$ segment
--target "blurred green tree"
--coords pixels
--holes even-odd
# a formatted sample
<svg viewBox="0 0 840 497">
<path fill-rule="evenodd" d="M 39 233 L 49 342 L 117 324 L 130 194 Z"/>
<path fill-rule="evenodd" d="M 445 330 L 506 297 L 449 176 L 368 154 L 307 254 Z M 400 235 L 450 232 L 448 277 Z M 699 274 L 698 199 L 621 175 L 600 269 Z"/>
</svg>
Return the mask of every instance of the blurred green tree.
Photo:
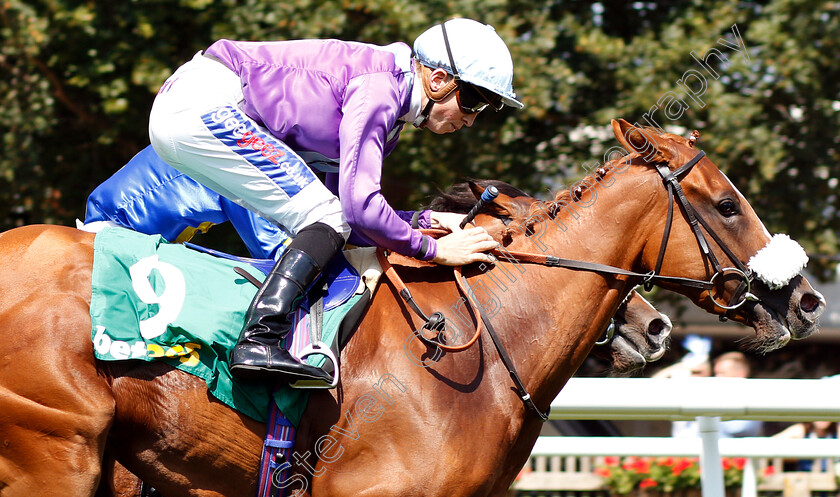
<svg viewBox="0 0 840 497">
<path fill-rule="evenodd" d="M 609 131 L 609 120 L 618 116 L 644 124 L 646 115 L 667 130 L 684 134 L 696 128 L 702 132 L 700 144 L 748 197 L 771 230 L 790 233 L 813 253 L 838 253 L 838 164 L 840 2 L 813 0 L 596 1 L 442 0 L 346 0 L 266 2 L 261 0 L 139 0 L 108 2 L 73 0 L 4 0 L 0 5 L 0 96 L 4 117 L 0 125 L 5 149 L 0 158 L 0 229 L 33 222 L 69 223 L 82 216 L 86 195 L 147 143 L 147 115 L 157 88 L 178 65 L 219 37 L 257 40 L 330 37 L 376 43 L 409 42 L 433 23 L 454 16 L 471 17 L 492 24 L 511 47 L 516 67 L 515 88 L 527 106 L 523 111 L 484 112 L 474 128 L 443 137 L 407 128 L 395 153 L 386 160 L 383 190 L 398 208 L 416 208 L 438 189 L 466 177 L 494 177 L 542 196 L 575 180 L 615 142 Z M 831 265 L 815 265 L 827 275 Z M 723 57 L 707 56 L 716 48 Z M 691 70 L 704 78 L 686 77 Z"/>
</svg>

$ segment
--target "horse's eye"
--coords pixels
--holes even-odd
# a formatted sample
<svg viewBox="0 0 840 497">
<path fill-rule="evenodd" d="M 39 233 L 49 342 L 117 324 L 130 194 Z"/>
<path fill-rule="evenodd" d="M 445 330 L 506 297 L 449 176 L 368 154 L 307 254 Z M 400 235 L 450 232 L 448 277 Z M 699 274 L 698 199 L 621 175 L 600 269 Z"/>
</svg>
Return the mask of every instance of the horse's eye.
<svg viewBox="0 0 840 497">
<path fill-rule="evenodd" d="M 738 214 L 738 210 L 737 205 L 733 200 L 729 199 L 725 199 L 720 202 L 717 207 L 720 213 L 725 217 L 730 217 Z"/>
</svg>

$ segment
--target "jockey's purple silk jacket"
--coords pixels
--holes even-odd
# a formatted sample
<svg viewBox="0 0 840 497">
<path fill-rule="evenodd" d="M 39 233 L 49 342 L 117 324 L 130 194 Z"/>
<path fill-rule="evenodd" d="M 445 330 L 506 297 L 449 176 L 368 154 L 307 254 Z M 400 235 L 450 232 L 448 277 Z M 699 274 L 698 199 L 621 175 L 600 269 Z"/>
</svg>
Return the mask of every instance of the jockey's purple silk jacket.
<svg viewBox="0 0 840 497">
<path fill-rule="evenodd" d="M 394 149 L 404 122 L 397 120 L 410 110 L 413 69 L 410 47 L 402 43 L 381 46 L 335 40 L 299 40 L 272 42 L 246 42 L 218 40 L 204 52 L 216 57 L 237 74 L 241 81 L 244 99 L 240 106 L 244 113 L 268 129 L 270 133 L 297 151 L 310 163 L 315 158 L 338 167 L 327 168 L 325 185 L 339 197 L 344 214 L 352 230 L 350 242 L 359 245 L 378 245 L 409 256 L 420 253 L 424 236 L 409 225 L 412 212 L 397 212 L 387 203 L 380 190 L 383 158 Z M 435 241 L 429 238 L 425 259 L 430 260 L 436 255 Z M 423 212 L 420 227 L 429 227 L 429 212 Z"/>
</svg>

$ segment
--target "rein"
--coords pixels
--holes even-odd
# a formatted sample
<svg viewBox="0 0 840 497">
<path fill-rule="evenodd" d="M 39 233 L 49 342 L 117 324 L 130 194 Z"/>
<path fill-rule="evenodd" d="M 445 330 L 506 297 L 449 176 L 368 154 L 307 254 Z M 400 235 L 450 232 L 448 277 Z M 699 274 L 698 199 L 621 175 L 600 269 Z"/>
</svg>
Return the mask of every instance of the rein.
<svg viewBox="0 0 840 497">
<path fill-rule="evenodd" d="M 531 263 L 554 267 L 641 278 L 647 292 L 657 283 L 670 283 L 710 291 L 714 289 L 716 277 L 729 273 L 736 273 L 742 279 L 730 302 L 723 304 L 711 296 L 714 304 L 726 311 L 738 308 L 748 300 L 759 300 L 750 291 L 754 276 L 753 272 L 746 267 L 700 215 L 687 198 L 679 183 L 706 154 L 700 150 L 695 156 L 682 166 L 671 172 L 667 165 L 658 165 L 657 170 L 662 178 L 669 196 L 667 217 L 655 269 L 647 273 L 639 273 L 612 266 L 590 262 L 565 259 L 550 255 L 507 251 L 503 249 L 496 249 L 490 253 L 512 263 Z M 703 258 L 711 263 L 715 272 L 708 281 L 659 274 L 664 259 L 673 219 L 673 205 L 678 202 L 690 225 L 701 250 Z M 722 267 L 712 251 L 701 228 L 701 225 L 736 267 Z M 720 317 L 725 320 L 725 315 Z"/>
</svg>

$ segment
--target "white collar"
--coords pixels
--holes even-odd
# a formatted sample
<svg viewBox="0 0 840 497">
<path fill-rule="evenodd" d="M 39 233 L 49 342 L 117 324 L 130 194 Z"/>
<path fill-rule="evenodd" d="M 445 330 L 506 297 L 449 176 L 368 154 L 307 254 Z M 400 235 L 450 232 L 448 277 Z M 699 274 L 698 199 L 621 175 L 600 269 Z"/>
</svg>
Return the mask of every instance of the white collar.
<svg viewBox="0 0 840 497">
<path fill-rule="evenodd" d="M 411 82 L 411 89 L 410 106 L 408 112 L 398 120 L 411 123 L 416 127 L 420 127 L 424 123 L 426 119 L 422 114 L 422 99 L 423 91 L 422 84 L 419 80 L 423 72 L 414 72 Z"/>
</svg>

